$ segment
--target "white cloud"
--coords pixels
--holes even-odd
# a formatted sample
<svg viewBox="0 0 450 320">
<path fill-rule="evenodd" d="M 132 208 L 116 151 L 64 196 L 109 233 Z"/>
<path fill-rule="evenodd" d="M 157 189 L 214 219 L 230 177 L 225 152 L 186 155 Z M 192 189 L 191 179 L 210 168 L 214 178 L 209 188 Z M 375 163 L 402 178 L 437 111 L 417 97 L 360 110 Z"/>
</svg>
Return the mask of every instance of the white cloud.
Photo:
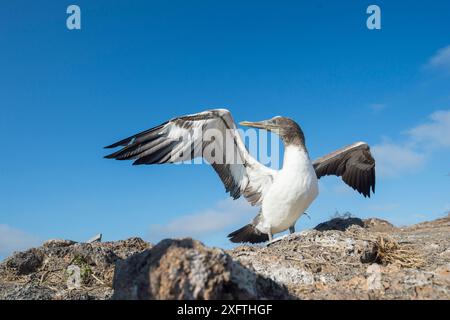
<svg viewBox="0 0 450 320">
<path fill-rule="evenodd" d="M 39 245 L 40 243 L 39 239 L 35 236 L 20 230 L 13 228 L 8 225 L 4 224 L 0 224 L 0 256 L 6 256 L 10 255 L 13 251 L 19 251 L 31 248 L 31 247 Z"/>
<path fill-rule="evenodd" d="M 427 156 L 416 151 L 407 146 L 399 145 L 388 142 L 379 144 L 372 147 L 372 151 L 376 162 L 377 175 L 388 177 L 398 176 L 403 173 L 411 173 L 422 167 L 424 164 Z"/>
<path fill-rule="evenodd" d="M 430 59 L 428 63 L 428 66 L 435 69 L 439 69 L 443 70 L 447 72 L 450 72 L 450 44 L 449 46 L 439 49 Z"/>
<path fill-rule="evenodd" d="M 444 147 L 450 147 L 450 110 L 441 110 L 433 113 L 429 116 L 430 120 L 429 122 L 418 126 L 408 131 L 408 134 L 414 143 L 420 143 L 425 145 L 429 148 Z"/>
<path fill-rule="evenodd" d="M 165 225 L 150 225 L 150 235 L 151 241 L 156 241 L 162 238 L 185 237 L 197 237 L 206 236 L 229 228 L 232 226 L 240 223 L 245 224 L 249 222 L 257 213 L 256 208 L 250 206 L 245 200 L 241 199 L 235 201 L 228 199 L 218 203 L 212 208 L 195 213 L 174 218 Z"/>
<path fill-rule="evenodd" d="M 413 173 L 422 168 L 428 159 L 436 148 L 450 148 L 450 110 L 441 110 L 432 113 L 429 117 L 429 121 L 406 131 L 406 139 L 400 143 L 396 143 L 389 141 L 385 141 L 372 147 L 372 150 L 376 161 L 377 173 L 381 176 L 390 177 L 397 176 L 404 173 Z"/>
</svg>

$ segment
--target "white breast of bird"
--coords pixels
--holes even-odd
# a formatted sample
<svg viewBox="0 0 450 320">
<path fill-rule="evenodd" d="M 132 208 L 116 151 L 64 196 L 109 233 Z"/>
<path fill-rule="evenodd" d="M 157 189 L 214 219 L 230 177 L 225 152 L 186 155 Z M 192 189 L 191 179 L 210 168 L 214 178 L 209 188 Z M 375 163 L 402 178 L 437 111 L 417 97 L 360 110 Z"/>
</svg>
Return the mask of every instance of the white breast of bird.
<svg viewBox="0 0 450 320">
<path fill-rule="evenodd" d="M 306 151 L 295 146 L 287 146 L 285 152 L 283 167 L 277 174 L 271 187 L 268 191 L 262 203 L 262 218 L 257 227 L 260 231 L 266 233 L 270 232 L 275 233 L 281 232 L 293 225 L 296 221 L 305 211 L 318 195 L 318 182 L 316 174 Z"/>
</svg>

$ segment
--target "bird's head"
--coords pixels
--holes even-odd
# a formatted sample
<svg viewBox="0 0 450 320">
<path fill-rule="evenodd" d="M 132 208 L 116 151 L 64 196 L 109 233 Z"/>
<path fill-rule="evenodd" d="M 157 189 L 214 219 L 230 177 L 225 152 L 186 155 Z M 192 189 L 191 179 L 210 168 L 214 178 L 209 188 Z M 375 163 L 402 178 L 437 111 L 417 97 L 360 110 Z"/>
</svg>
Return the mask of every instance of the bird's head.
<svg viewBox="0 0 450 320">
<path fill-rule="evenodd" d="M 305 140 L 304 135 L 299 125 L 295 121 L 291 119 L 286 117 L 277 116 L 270 119 L 256 122 L 252 122 L 246 121 L 240 122 L 240 125 L 250 127 L 262 129 L 273 132 L 281 137 L 285 144 L 300 144 L 304 145 Z"/>
</svg>

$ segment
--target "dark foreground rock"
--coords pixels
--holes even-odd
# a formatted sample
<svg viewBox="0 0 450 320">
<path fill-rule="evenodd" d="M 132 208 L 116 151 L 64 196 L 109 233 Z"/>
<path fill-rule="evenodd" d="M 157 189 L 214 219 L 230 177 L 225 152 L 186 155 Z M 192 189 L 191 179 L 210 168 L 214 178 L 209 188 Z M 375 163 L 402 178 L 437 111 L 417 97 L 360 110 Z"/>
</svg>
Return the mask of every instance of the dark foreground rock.
<svg viewBox="0 0 450 320">
<path fill-rule="evenodd" d="M 285 287 L 267 278 L 255 273 L 251 268 L 246 268 L 239 262 L 235 261 L 221 249 L 213 248 L 208 248 L 199 242 L 188 238 L 177 240 L 166 239 L 154 247 L 117 263 L 114 279 L 114 293 L 113 298 L 118 299 L 287 299 L 291 297 Z"/>
<path fill-rule="evenodd" d="M 450 299 L 450 216 L 404 228 L 396 228 L 385 220 L 375 219 L 362 220 L 354 217 L 336 218 L 319 225 L 314 229 L 290 235 L 267 246 L 240 246 L 228 251 L 207 247 L 193 239 L 165 240 L 154 246 L 138 238 L 114 242 L 78 243 L 68 240 L 49 240 L 40 247 L 17 253 L 0 263 L 0 299 L 220 299 Z"/>
</svg>

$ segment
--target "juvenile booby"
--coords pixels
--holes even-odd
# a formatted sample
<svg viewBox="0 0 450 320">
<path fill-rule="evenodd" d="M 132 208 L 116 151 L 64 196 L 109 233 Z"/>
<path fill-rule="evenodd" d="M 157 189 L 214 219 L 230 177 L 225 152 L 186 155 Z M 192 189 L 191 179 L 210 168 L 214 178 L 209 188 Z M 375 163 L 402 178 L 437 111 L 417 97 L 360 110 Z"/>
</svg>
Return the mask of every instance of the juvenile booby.
<svg viewBox="0 0 450 320">
<path fill-rule="evenodd" d="M 224 109 L 216 109 L 174 118 L 155 127 L 122 140 L 105 148 L 123 147 L 118 151 L 104 157 L 119 160 L 135 160 L 132 165 L 173 163 L 201 157 L 211 164 L 225 186 L 226 191 L 235 199 L 243 195 L 250 204 L 260 206 L 260 212 L 249 224 L 229 234 L 229 239 L 234 243 L 243 242 L 256 243 L 274 239 L 272 235 L 289 229 L 291 233 L 295 232 L 295 223 L 319 194 L 318 179 L 326 175 L 340 176 L 345 183 L 366 197 L 370 197 L 371 191 L 375 193 L 375 161 L 371 154 L 367 143 L 358 142 L 333 152 L 311 162 L 306 146 L 304 133 L 296 122 L 288 118 L 278 116 L 268 120 L 257 122 L 243 121 L 240 125 L 268 130 L 277 134 L 282 139 L 285 149 L 282 168 L 276 171 L 265 166 L 252 157 L 246 148 L 230 112 Z M 234 152 L 237 156 L 234 162 L 218 161 L 215 153 L 219 150 L 226 157 Z M 228 135 L 232 139 L 204 139 L 209 130 L 220 133 L 223 138 Z M 216 151 L 208 152 L 208 148 Z"/>
</svg>

